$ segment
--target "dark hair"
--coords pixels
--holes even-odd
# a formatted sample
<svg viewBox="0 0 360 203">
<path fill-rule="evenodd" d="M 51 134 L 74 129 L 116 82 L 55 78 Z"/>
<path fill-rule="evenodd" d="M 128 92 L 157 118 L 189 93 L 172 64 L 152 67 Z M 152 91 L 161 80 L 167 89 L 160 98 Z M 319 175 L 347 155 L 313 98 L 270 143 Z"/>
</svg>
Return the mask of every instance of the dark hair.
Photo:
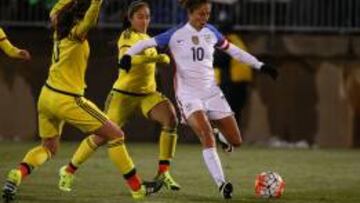
<svg viewBox="0 0 360 203">
<path fill-rule="evenodd" d="M 178 0 L 182 7 L 184 7 L 187 11 L 191 13 L 202 5 L 205 4 L 210 3 L 210 0 Z"/>
<path fill-rule="evenodd" d="M 57 23 L 55 28 L 57 35 L 57 39 L 60 40 L 68 36 L 71 30 L 78 20 L 83 19 L 86 12 L 90 5 L 90 1 L 88 0 L 75 0 L 67 5 L 62 9 L 60 10 L 58 15 L 57 16 Z"/>
<path fill-rule="evenodd" d="M 142 0 L 137 0 L 132 2 L 131 2 L 128 8 L 126 15 L 124 16 L 123 23 L 123 27 L 122 25 L 123 30 L 125 30 L 131 27 L 130 18 L 132 18 L 135 12 L 137 12 L 140 8 L 145 7 L 150 8 L 149 4 L 146 2 Z"/>
</svg>

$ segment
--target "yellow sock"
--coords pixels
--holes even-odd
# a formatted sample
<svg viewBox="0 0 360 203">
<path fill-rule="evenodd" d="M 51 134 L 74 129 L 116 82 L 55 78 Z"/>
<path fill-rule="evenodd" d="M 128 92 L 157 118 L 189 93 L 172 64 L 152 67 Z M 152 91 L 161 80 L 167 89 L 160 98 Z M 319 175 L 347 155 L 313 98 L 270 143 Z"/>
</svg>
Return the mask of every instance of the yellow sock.
<svg viewBox="0 0 360 203">
<path fill-rule="evenodd" d="M 71 163 L 76 167 L 78 167 L 90 157 L 95 151 L 98 147 L 93 140 L 93 136 L 89 136 L 83 140 L 80 145 L 77 149 L 73 156 L 71 160 Z"/>
<path fill-rule="evenodd" d="M 28 152 L 25 156 L 22 162 L 23 162 L 31 166 L 36 168 L 40 166 L 44 163 L 49 159 L 51 158 L 51 154 L 49 150 L 46 148 L 42 146 L 38 146 L 28 151 Z"/>
<path fill-rule="evenodd" d="M 119 139 L 115 139 L 108 142 L 108 153 L 109 157 L 114 163 L 118 169 L 120 173 L 124 175 L 128 173 L 135 168 L 134 164 L 127 151 L 126 147 L 124 143 L 124 138 L 117 138 Z"/>
<path fill-rule="evenodd" d="M 173 158 L 175 154 L 177 139 L 177 135 L 176 130 L 172 130 L 163 128 L 160 135 L 159 146 L 160 150 L 159 155 L 159 160 L 169 160 Z"/>
</svg>

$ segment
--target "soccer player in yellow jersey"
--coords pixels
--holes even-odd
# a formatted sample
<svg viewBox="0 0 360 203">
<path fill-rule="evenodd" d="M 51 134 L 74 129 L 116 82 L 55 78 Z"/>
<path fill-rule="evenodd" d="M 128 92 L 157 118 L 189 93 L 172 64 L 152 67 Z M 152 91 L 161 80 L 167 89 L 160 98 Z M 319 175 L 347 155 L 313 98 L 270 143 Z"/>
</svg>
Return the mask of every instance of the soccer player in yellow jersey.
<svg viewBox="0 0 360 203">
<path fill-rule="evenodd" d="M 161 124 L 162 126 L 159 143 L 160 147 L 158 173 L 155 179 L 163 180 L 166 188 L 173 190 L 180 190 L 180 185 L 174 181 L 169 172 L 170 162 L 174 155 L 176 145 L 177 137 L 176 131 L 177 127 L 177 117 L 172 103 L 164 96 L 160 93 L 156 91 L 155 70 L 155 62 L 166 63 L 170 62 L 169 56 L 162 54 L 158 54 L 155 48 L 146 49 L 141 55 L 134 56 L 131 71 L 127 72 L 123 70 L 120 70 L 118 78 L 114 84 L 113 88 L 108 97 L 107 103 L 106 112 L 110 119 L 122 127 L 136 111 L 140 111 L 144 116 Z M 150 14 L 149 5 L 143 1 L 134 1 L 129 6 L 127 20 L 124 24 L 125 29 L 121 34 L 118 43 L 119 59 L 134 44 L 141 40 L 151 38 L 146 34 L 150 19 Z M 77 151 L 68 165 L 63 167 L 74 174 L 76 170 L 87 158 L 89 158 L 94 150 L 88 143 L 90 139 L 98 147 L 105 142 L 97 136 L 91 135 L 79 147 Z M 60 185 L 67 180 L 63 178 L 60 178 Z"/>
<path fill-rule="evenodd" d="M 24 49 L 20 49 L 12 45 L 10 41 L 8 40 L 6 35 L 2 28 L 0 26 L 0 49 L 4 51 L 6 55 L 7 55 L 10 57 L 25 60 L 30 60 L 31 58 L 31 56 L 28 51 Z"/>
<path fill-rule="evenodd" d="M 3 189 L 3 196 L 6 202 L 12 201 L 22 180 L 30 174 L 32 170 L 39 167 L 56 154 L 63 125 L 66 122 L 82 130 L 84 133 L 95 134 L 108 142 L 108 151 L 109 157 L 124 176 L 130 188 L 132 196 L 136 199 L 140 199 L 153 192 L 157 191 L 162 185 L 161 181 L 151 182 L 142 182 L 136 172 L 134 164 L 129 156 L 124 143 L 124 135 L 120 128 L 115 124 L 90 101 L 83 97 L 85 86 L 85 75 L 89 53 L 89 44 L 87 38 L 87 34 L 90 29 L 96 25 L 98 16 L 102 2 L 101 0 L 72 0 L 54 13 L 56 19 L 54 37 L 54 42 L 52 60 L 48 78 L 40 94 L 38 104 L 38 111 L 39 133 L 42 140 L 40 145 L 30 150 L 16 169 L 11 170 L 8 174 L 6 182 Z M 88 139 L 89 146 L 94 147 L 92 140 Z M 66 185 L 60 185 L 60 188 L 67 189 Z M 60 171 L 60 175 L 64 175 L 65 171 Z"/>
</svg>

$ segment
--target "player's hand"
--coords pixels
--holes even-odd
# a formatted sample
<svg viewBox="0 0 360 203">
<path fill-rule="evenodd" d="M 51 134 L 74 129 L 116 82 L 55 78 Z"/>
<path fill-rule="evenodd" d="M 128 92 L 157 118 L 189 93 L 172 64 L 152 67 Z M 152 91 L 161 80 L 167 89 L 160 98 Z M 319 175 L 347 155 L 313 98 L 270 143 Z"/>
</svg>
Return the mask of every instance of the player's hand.
<svg viewBox="0 0 360 203">
<path fill-rule="evenodd" d="M 260 71 L 265 74 L 267 74 L 274 80 L 276 80 L 278 76 L 278 74 L 279 74 L 277 69 L 276 68 L 272 66 L 267 64 L 263 64 L 260 68 Z"/>
<path fill-rule="evenodd" d="M 119 60 L 118 64 L 119 68 L 125 70 L 127 73 L 131 68 L 131 62 L 132 58 L 131 56 L 126 54 L 127 55 L 125 55 Z"/>
<path fill-rule="evenodd" d="M 31 59 L 31 55 L 30 54 L 27 50 L 23 49 L 20 49 L 18 52 L 18 58 L 25 60 L 30 60 Z"/>
<path fill-rule="evenodd" d="M 157 62 L 160 63 L 169 64 L 170 62 L 170 57 L 166 54 L 161 54 L 157 55 Z"/>
</svg>

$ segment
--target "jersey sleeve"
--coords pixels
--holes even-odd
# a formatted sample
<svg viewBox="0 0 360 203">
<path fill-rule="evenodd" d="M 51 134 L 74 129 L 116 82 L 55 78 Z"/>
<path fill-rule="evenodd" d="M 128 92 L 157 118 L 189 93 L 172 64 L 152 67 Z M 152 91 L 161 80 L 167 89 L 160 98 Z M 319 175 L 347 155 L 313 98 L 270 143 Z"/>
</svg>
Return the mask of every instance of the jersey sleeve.
<svg viewBox="0 0 360 203">
<path fill-rule="evenodd" d="M 100 10 L 102 2 L 102 0 L 91 0 L 91 4 L 87 11 L 86 12 L 84 17 L 82 21 L 81 21 L 73 28 L 72 33 L 72 34 L 76 39 L 83 40 L 86 36 L 88 32 L 92 27 L 96 25 Z"/>
<path fill-rule="evenodd" d="M 2 28 L 0 28 L 0 41 L 5 40 L 6 39 L 6 35 Z"/>
<path fill-rule="evenodd" d="M 120 36 L 118 42 L 117 41 L 118 53 L 118 59 L 119 59 L 126 53 L 129 48 L 131 48 L 132 44 L 131 41 L 131 37 L 130 37 L 126 39 L 124 38 L 125 32 L 124 34 L 125 30 Z"/>
<path fill-rule="evenodd" d="M 74 0 L 59 0 L 53 7 L 51 10 L 49 15 L 50 17 L 54 15 L 61 10 L 66 6 Z"/>
<path fill-rule="evenodd" d="M 224 50 L 228 49 L 229 45 L 229 43 L 225 36 L 218 31 L 219 30 L 212 25 L 208 24 L 207 23 L 207 27 L 213 32 L 215 36 L 217 41 L 215 45 L 215 47 L 219 49 Z"/>
<path fill-rule="evenodd" d="M 19 53 L 19 49 L 11 44 L 11 43 L 7 38 L 7 37 L 4 31 L 0 28 L 0 49 L 4 51 L 6 55 L 7 55 L 14 58 L 18 57 Z"/>
<path fill-rule="evenodd" d="M 117 44 L 118 48 L 118 59 L 120 60 L 134 44 L 135 44 L 140 40 L 133 37 L 131 32 L 126 33 L 126 31 L 124 31 L 121 35 L 119 39 Z M 144 54 L 139 54 L 141 53 L 132 56 L 131 64 L 134 65 L 141 65 L 149 63 L 157 62 L 158 57 L 156 53 L 156 55 L 148 56 Z M 127 37 L 124 36 L 128 35 L 127 36 Z"/>
</svg>

